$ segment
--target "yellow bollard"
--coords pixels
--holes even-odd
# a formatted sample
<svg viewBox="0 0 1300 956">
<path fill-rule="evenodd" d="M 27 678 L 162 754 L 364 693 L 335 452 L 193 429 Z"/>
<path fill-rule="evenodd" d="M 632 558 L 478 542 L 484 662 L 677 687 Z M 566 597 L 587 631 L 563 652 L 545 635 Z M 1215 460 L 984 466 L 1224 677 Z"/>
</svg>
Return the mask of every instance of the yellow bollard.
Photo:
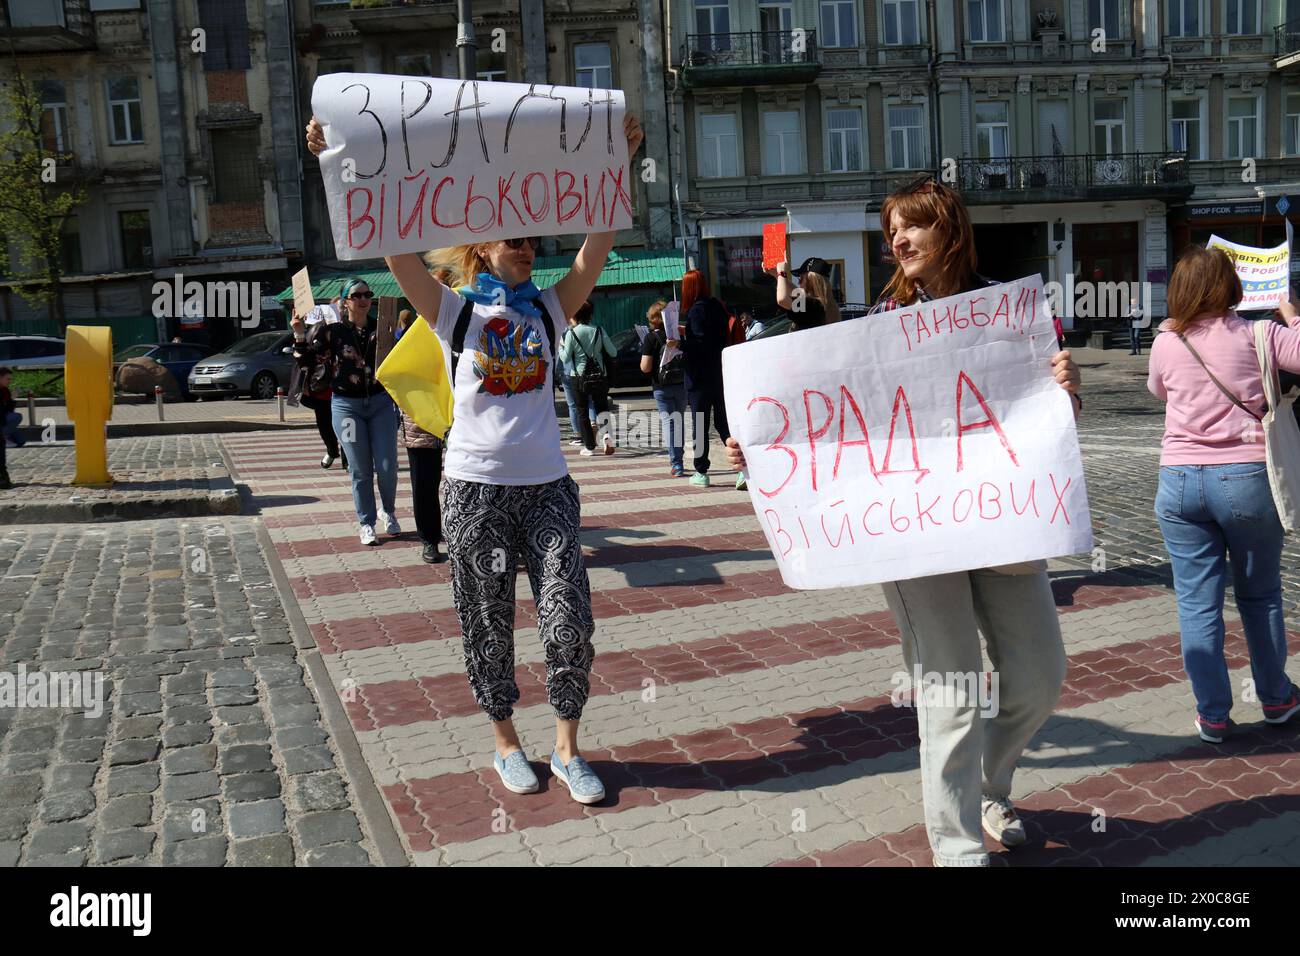
<svg viewBox="0 0 1300 956">
<path fill-rule="evenodd" d="M 68 415 L 75 425 L 75 453 L 76 469 L 74 485 L 99 485 L 112 483 L 107 467 L 106 423 L 110 419 L 113 401 L 111 328 L 105 327 L 67 326 L 66 335 L 65 366 L 65 392 Z"/>
</svg>

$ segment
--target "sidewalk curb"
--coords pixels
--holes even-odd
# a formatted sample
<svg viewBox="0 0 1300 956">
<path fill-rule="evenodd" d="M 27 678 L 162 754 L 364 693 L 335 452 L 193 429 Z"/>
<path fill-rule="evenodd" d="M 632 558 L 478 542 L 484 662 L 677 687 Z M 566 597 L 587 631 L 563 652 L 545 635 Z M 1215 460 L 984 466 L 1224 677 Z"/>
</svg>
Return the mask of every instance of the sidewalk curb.
<svg viewBox="0 0 1300 956">
<path fill-rule="evenodd" d="M 383 866 L 410 866 L 411 862 L 402 843 L 385 801 L 374 780 L 346 712 L 297 602 L 268 530 L 260 516 L 253 516 L 259 541 L 288 622 L 299 657 L 310 675 L 324 723 L 333 738 L 359 810 L 364 817 Z"/>
<path fill-rule="evenodd" d="M 107 435 L 109 439 L 129 437 L 143 437 L 169 435 L 217 434 L 315 428 L 315 421 L 294 422 L 234 420 L 201 420 L 191 421 L 138 422 L 114 424 L 110 421 L 107 425 Z M 72 423 L 55 425 L 55 441 L 73 441 L 75 437 L 75 427 Z M 18 432 L 30 441 L 39 440 L 42 434 L 42 426 L 21 425 Z"/>
</svg>

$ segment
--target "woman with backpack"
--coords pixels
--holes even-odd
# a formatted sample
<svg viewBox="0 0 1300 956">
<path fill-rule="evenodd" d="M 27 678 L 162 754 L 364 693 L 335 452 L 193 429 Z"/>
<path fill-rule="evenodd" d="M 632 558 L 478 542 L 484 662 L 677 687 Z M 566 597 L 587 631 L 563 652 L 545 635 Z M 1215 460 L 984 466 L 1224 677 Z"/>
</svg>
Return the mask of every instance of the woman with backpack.
<svg viewBox="0 0 1300 956">
<path fill-rule="evenodd" d="M 684 477 L 684 424 L 688 408 L 684 380 L 684 358 L 679 352 L 665 363 L 663 359 L 665 350 L 678 350 L 680 341 L 667 339 L 664 327 L 663 310 L 667 304 L 666 300 L 658 300 L 646 311 L 650 329 L 642 344 L 641 371 L 651 377 L 654 398 L 661 416 L 670 459 L 670 472 L 673 477 Z"/>
<path fill-rule="evenodd" d="M 467 674 L 476 701 L 492 722 L 495 741 L 493 764 L 505 787 L 515 793 L 535 793 L 541 786 L 522 749 L 511 715 L 520 695 L 514 674 L 515 591 L 517 562 L 525 563 L 537 607 L 537 632 L 545 648 L 547 695 L 556 717 L 556 738 L 549 769 L 577 802 L 590 805 L 605 799 L 604 785 L 578 751 L 579 722 L 590 691 L 594 626 L 589 582 L 581 547 L 578 486 L 569 475 L 554 406 L 556 342 L 572 315 L 587 301 L 613 248 L 617 232 L 589 233 L 568 272 L 552 287 L 540 291 L 531 279 L 539 239 L 511 238 L 467 244 L 430 255 L 451 266 L 459 292 L 438 282 L 418 254 L 389 255 L 385 261 L 406 297 L 439 339 L 450 366 L 455 423 L 448 435 L 444 477 L 444 531 L 448 541 L 453 593 L 462 631 Z M 627 113 L 623 128 L 630 162 L 644 138 L 638 119 Z M 318 156 L 326 147 L 323 130 L 314 118 L 307 128 L 308 148 Z"/>
<path fill-rule="evenodd" d="M 331 412 L 334 431 L 347 455 L 361 544 L 369 546 L 377 545 L 375 523 L 382 522 L 386 534 L 396 537 L 401 531 L 395 512 L 397 484 L 397 410 L 391 398 L 376 378 L 377 324 L 368 317 L 374 296 L 365 280 L 353 277 L 344 284 L 340 297 L 343 320 L 336 323 L 318 323 L 310 340 L 306 334 L 304 318 L 295 315 L 292 324 L 295 342 L 294 357 L 302 367 L 325 366 L 331 391 Z M 375 485 L 377 478 L 382 508 L 375 513 Z"/>
<path fill-rule="evenodd" d="M 725 443 L 730 436 L 725 409 L 722 368 L 722 352 L 727 345 L 730 316 L 724 304 L 709 294 L 705 278 L 700 270 L 691 270 L 684 274 L 682 281 L 681 326 L 681 345 L 686 358 L 685 385 L 693 417 L 694 473 L 689 480 L 692 485 L 705 488 L 710 485 L 708 452 L 710 420 L 712 415 L 719 438 Z M 744 488 L 744 474 L 737 481 L 737 488 Z"/>
<path fill-rule="evenodd" d="M 617 350 L 601 328 L 590 324 L 594 313 L 594 308 L 588 300 L 574 314 L 574 323 L 565 334 L 559 349 L 559 359 L 562 364 L 571 363 L 574 373 L 572 380 L 579 409 L 594 409 L 597 424 L 601 415 L 608 417 L 608 400 L 609 378 L 606 356 L 612 359 L 617 355 Z M 579 421 L 584 448 L 579 453 L 583 456 L 594 456 L 598 436 L 592 422 L 583 415 Z M 615 447 L 607 424 L 603 438 L 604 455 L 615 454 Z"/>
</svg>

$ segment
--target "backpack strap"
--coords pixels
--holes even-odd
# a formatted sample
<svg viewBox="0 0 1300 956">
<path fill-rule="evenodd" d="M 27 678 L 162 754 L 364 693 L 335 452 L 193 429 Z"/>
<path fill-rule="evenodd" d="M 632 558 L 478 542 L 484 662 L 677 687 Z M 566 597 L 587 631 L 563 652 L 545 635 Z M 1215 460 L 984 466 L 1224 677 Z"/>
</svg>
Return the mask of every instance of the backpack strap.
<svg viewBox="0 0 1300 956">
<path fill-rule="evenodd" d="M 550 349 L 550 354 L 553 361 L 556 358 L 557 350 L 557 345 L 555 327 L 554 321 L 544 303 L 539 298 L 535 301 L 541 312 L 544 323 L 544 327 Z"/>
<path fill-rule="evenodd" d="M 451 383 L 454 391 L 456 378 L 456 371 L 461 354 L 464 348 L 464 343 L 472 313 L 474 303 L 467 298 L 458 316 L 454 327 L 451 345 Z"/>
</svg>

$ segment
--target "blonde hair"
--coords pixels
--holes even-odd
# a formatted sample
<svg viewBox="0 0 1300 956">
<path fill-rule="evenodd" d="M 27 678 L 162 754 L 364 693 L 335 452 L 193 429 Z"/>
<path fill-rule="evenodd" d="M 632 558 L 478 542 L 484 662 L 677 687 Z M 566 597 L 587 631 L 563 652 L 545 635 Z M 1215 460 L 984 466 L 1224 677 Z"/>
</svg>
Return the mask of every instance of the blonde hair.
<svg viewBox="0 0 1300 956">
<path fill-rule="evenodd" d="M 467 244 L 432 250 L 424 255 L 424 261 L 437 278 L 439 272 L 445 272 L 450 278 L 449 286 L 456 287 L 472 284 L 478 273 L 491 271 L 488 261 L 480 254 L 481 244 Z"/>
<path fill-rule="evenodd" d="M 647 309 L 647 319 L 653 327 L 653 319 L 658 317 L 662 320 L 662 313 L 668 302 L 664 299 L 659 299 Z"/>
<path fill-rule="evenodd" d="M 818 300 L 824 307 L 827 323 L 840 321 L 841 316 L 830 285 L 828 280 L 820 274 L 809 271 L 802 276 L 800 281 L 801 287 L 806 291 L 808 295 Z"/>
</svg>

